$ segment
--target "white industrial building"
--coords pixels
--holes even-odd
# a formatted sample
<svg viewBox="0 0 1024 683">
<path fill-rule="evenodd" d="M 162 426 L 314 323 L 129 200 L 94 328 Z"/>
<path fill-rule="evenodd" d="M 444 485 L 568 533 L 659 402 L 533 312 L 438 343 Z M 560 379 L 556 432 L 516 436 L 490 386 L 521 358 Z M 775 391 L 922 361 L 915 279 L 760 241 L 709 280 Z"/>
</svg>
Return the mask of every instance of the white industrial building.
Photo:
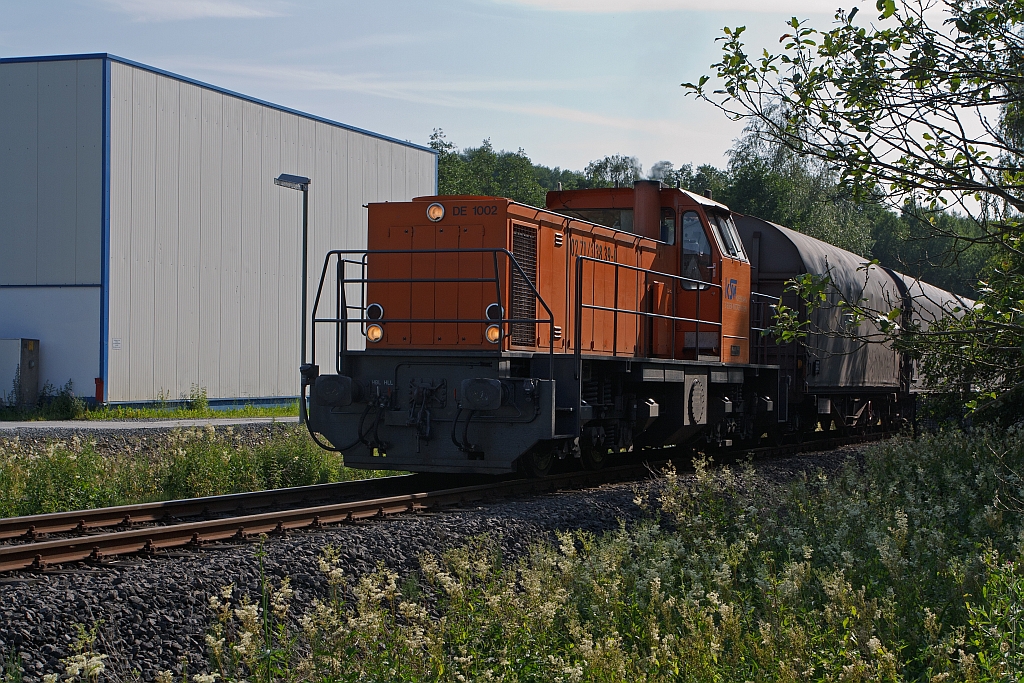
<svg viewBox="0 0 1024 683">
<path fill-rule="evenodd" d="M 301 193 L 273 185 L 281 172 L 309 177 L 309 297 L 311 302 L 327 250 L 366 247 L 366 203 L 404 200 L 437 192 L 436 154 L 431 149 L 312 116 L 106 54 L 0 59 L 0 337 L 40 340 L 40 381 L 60 386 L 72 379 L 77 394 L 115 403 L 182 397 L 194 386 L 204 388 L 211 399 L 239 400 L 292 397 L 298 395 L 300 304 Z"/>
</svg>

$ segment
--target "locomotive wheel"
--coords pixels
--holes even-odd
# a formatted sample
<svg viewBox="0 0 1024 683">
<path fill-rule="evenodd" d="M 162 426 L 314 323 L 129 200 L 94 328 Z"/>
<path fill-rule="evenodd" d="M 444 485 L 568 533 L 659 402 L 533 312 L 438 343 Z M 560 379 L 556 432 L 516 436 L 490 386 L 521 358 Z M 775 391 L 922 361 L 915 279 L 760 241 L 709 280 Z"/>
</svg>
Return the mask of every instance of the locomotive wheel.
<svg viewBox="0 0 1024 683">
<path fill-rule="evenodd" d="M 583 448 L 580 453 L 581 461 L 583 468 L 587 470 L 598 470 L 603 468 L 607 462 L 608 456 L 606 449 L 600 448 Z"/>
<path fill-rule="evenodd" d="M 523 471 L 528 477 L 535 478 L 542 478 L 547 476 L 550 472 L 555 459 L 555 452 L 553 447 L 541 445 L 532 449 L 521 457 Z"/>
</svg>

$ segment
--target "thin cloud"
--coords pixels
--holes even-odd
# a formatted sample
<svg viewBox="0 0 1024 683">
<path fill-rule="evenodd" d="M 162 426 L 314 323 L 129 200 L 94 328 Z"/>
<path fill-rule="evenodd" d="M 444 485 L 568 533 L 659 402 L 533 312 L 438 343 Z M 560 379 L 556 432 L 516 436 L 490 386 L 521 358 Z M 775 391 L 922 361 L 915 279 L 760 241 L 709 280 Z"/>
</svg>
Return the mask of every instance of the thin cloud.
<svg viewBox="0 0 1024 683">
<path fill-rule="evenodd" d="M 279 4 L 272 5 L 266 1 L 238 0 L 101 0 L 101 4 L 111 10 L 130 15 L 135 21 L 174 21 L 213 18 L 245 19 L 282 16 L 282 12 L 278 11 Z"/>
<path fill-rule="evenodd" d="M 326 54 L 339 51 L 356 50 L 385 47 L 392 48 L 397 46 L 421 43 L 436 40 L 435 36 L 423 33 L 411 34 L 391 34 L 381 33 L 356 36 L 315 45 L 299 50 L 295 50 L 293 54 Z"/>
<path fill-rule="evenodd" d="M 304 70 L 285 67 L 263 67 L 237 64 L 203 65 L 193 64 L 189 70 L 241 76 L 272 84 L 276 87 L 305 90 L 352 92 L 424 105 L 514 113 L 604 127 L 659 134 L 676 125 L 679 121 L 611 116 L 581 109 L 543 104 L 516 103 L 505 101 L 492 101 L 467 96 L 472 94 L 562 91 L 566 90 L 564 81 L 547 80 L 461 81 L 441 81 L 424 79 L 390 80 L 380 74 L 340 74 L 316 70 Z"/>
<path fill-rule="evenodd" d="M 752 13 L 822 13 L 833 14 L 840 5 L 842 0 L 773 0 L 769 3 L 765 0 L 719 0 L 710 3 L 706 0 L 492 0 L 500 4 L 518 5 L 544 11 L 578 13 L 623 13 L 646 12 L 689 11 L 722 12 L 729 11 Z M 856 0 L 846 0 L 845 5 L 861 4 Z"/>
<path fill-rule="evenodd" d="M 173 68 L 185 71 L 237 75 L 266 82 L 273 82 L 276 86 L 310 90 L 358 91 L 364 93 L 398 97 L 421 94 L 484 93 L 560 92 L 572 89 L 585 89 L 598 83 L 595 79 L 574 81 L 569 88 L 563 79 L 491 79 L 479 80 L 437 79 L 410 73 L 407 78 L 395 79 L 379 73 L 358 73 L 342 74 L 323 70 L 298 68 L 289 66 L 258 66 L 233 62 L 213 64 L 206 62 L 178 61 Z"/>
</svg>

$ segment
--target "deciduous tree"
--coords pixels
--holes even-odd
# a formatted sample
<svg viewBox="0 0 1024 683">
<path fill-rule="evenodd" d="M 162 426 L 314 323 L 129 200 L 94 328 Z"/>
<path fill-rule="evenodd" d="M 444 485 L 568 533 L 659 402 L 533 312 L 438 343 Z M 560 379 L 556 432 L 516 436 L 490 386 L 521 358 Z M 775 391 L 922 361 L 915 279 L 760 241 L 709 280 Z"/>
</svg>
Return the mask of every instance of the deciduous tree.
<svg viewBox="0 0 1024 683">
<path fill-rule="evenodd" d="M 877 0 L 874 21 L 859 21 L 858 7 L 837 13 L 833 28 L 817 29 L 795 18 L 789 22 L 781 50 L 748 54 L 742 27 L 725 29 L 722 60 L 712 67 L 716 74 L 684 85 L 691 93 L 716 105 L 732 118 L 753 121 L 763 134 L 782 147 L 833 168 L 842 186 L 861 199 L 872 197 L 917 220 L 931 235 L 949 239 L 948 255 L 955 259 L 965 242 L 984 245 L 997 251 L 988 274 L 980 284 L 980 300 L 927 331 L 901 328 L 893 311 L 867 311 L 857 301 L 845 302 L 857 315 L 878 316 L 881 335 L 920 355 L 934 380 L 952 378 L 962 387 L 969 384 L 991 399 L 1024 380 L 1024 232 L 1020 221 L 1024 205 L 1024 161 L 1019 93 L 1024 92 L 1024 0 Z M 972 223 L 968 231 L 955 221 L 937 219 L 938 211 L 951 207 Z"/>
</svg>

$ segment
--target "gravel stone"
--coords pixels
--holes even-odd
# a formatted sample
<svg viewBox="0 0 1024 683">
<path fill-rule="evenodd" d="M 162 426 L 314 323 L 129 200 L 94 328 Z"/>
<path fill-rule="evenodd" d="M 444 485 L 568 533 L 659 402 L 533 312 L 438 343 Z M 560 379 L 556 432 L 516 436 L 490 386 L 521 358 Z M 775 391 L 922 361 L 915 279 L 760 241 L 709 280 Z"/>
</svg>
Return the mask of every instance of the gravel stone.
<svg viewBox="0 0 1024 683">
<path fill-rule="evenodd" d="M 65 426 L 0 429 L 0 441 L 17 439 L 23 444 L 30 444 L 42 447 L 55 440 L 70 442 L 75 436 L 83 443 L 94 442 L 98 453 L 146 452 L 163 443 L 170 432 L 185 430 L 207 430 L 200 420 L 195 426 L 187 427 L 177 426 L 130 429 L 126 428 L 110 429 L 77 429 Z M 252 447 L 263 442 L 275 433 L 293 430 L 297 425 L 293 422 L 263 422 L 250 424 L 214 425 L 217 434 L 223 435 L 231 428 L 233 437 L 245 446 Z"/>
</svg>

